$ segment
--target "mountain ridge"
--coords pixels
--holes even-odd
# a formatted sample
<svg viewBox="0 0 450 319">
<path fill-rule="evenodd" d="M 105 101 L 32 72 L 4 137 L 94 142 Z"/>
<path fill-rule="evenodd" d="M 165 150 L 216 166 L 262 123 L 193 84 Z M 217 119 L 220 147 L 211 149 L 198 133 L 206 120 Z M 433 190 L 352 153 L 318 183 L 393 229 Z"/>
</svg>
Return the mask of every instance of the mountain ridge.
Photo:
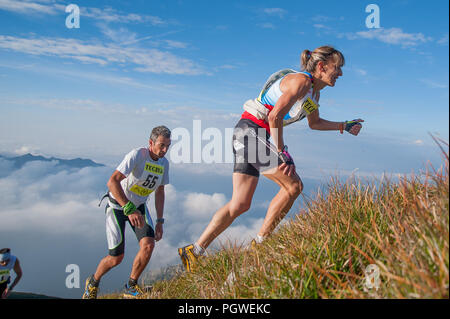
<svg viewBox="0 0 450 319">
<path fill-rule="evenodd" d="M 32 155 L 31 152 L 23 155 L 14 157 L 8 157 L 0 154 L 0 159 L 10 160 L 14 162 L 14 168 L 19 169 L 23 167 L 26 163 L 34 161 L 43 161 L 47 162 L 54 161 L 58 161 L 58 165 L 63 166 L 68 166 L 73 168 L 96 167 L 103 167 L 106 165 L 99 163 L 97 163 L 89 159 L 78 158 L 72 159 L 64 159 L 53 157 L 48 158 L 40 155 Z"/>
</svg>

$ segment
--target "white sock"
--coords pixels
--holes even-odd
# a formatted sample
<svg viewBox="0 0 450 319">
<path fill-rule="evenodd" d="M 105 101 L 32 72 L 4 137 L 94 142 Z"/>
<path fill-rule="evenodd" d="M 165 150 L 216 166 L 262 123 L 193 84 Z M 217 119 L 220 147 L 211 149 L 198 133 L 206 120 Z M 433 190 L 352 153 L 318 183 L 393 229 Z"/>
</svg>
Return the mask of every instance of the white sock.
<svg viewBox="0 0 450 319">
<path fill-rule="evenodd" d="M 195 255 L 200 256 L 204 255 L 205 251 L 205 249 L 201 247 L 201 246 L 196 243 L 194 245 L 193 251 Z"/>
<path fill-rule="evenodd" d="M 255 238 L 255 240 L 257 244 L 261 244 L 264 240 L 266 237 L 267 236 L 261 236 L 258 234 Z"/>
</svg>

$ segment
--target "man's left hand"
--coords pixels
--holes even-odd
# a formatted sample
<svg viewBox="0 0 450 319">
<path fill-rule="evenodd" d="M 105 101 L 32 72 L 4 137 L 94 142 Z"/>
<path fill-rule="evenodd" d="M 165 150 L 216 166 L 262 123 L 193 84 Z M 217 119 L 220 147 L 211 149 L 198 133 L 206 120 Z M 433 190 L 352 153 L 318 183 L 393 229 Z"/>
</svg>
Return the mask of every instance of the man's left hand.
<svg viewBox="0 0 450 319">
<path fill-rule="evenodd" d="M 163 224 L 161 223 L 156 223 L 155 236 L 155 240 L 158 241 L 162 238 L 163 234 Z"/>
</svg>

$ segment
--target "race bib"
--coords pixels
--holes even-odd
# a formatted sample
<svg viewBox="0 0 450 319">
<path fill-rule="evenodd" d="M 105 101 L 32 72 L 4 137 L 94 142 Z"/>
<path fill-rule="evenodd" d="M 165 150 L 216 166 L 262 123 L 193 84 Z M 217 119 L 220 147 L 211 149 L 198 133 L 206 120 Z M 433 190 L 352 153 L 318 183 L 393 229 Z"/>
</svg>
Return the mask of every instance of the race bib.
<svg viewBox="0 0 450 319">
<path fill-rule="evenodd" d="M 142 175 L 143 178 L 135 184 L 130 187 L 129 190 L 139 196 L 146 197 L 150 195 L 155 189 L 157 184 L 158 186 L 164 174 L 164 167 L 156 164 L 147 162 L 145 165 L 143 174 Z"/>
<path fill-rule="evenodd" d="M 159 165 L 147 162 L 145 165 L 145 171 L 158 175 L 163 175 L 164 173 L 164 167 Z"/>
<path fill-rule="evenodd" d="M 9 282 L 8 281 L 10 277 L 10 270 L 8 269 L 3 269 L 5 270 L 0 270 L 0 284 L 5 282 Z"/>
<path fill-rule="evenodd" d="M 304 102 L 302 106 L 304 110 L 305 110 L 308 115 L 312 113 L 314 111 L 318 109 L 318 106 L 309 96 Z"/>
</svg>

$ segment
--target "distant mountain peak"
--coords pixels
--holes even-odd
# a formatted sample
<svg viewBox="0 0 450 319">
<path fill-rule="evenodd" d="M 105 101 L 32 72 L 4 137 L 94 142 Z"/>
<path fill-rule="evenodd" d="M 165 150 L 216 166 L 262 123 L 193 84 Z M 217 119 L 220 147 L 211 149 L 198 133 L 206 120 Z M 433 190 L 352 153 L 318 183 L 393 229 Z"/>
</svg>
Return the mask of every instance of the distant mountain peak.
<svg viewBox="0 0 450 319">
<path fill-rule="evenodd" d="M 29 162 L 34 161 L 58 161 L 58 165 L 71 167 L 72 168 L 96 167 L 101 167 L 106 165 L 97 163 L 89 159 L 78 158 L 72 159 L 62 159 L 53 157 L 49 158 L 39 155 L 33 155 L 29 153 L 14 157 L 8 157 L 0 155 L 0 158 L 6 159 L 14 162 L 14 168 L 19 169 L 24 165 Z"/>
</svg>

